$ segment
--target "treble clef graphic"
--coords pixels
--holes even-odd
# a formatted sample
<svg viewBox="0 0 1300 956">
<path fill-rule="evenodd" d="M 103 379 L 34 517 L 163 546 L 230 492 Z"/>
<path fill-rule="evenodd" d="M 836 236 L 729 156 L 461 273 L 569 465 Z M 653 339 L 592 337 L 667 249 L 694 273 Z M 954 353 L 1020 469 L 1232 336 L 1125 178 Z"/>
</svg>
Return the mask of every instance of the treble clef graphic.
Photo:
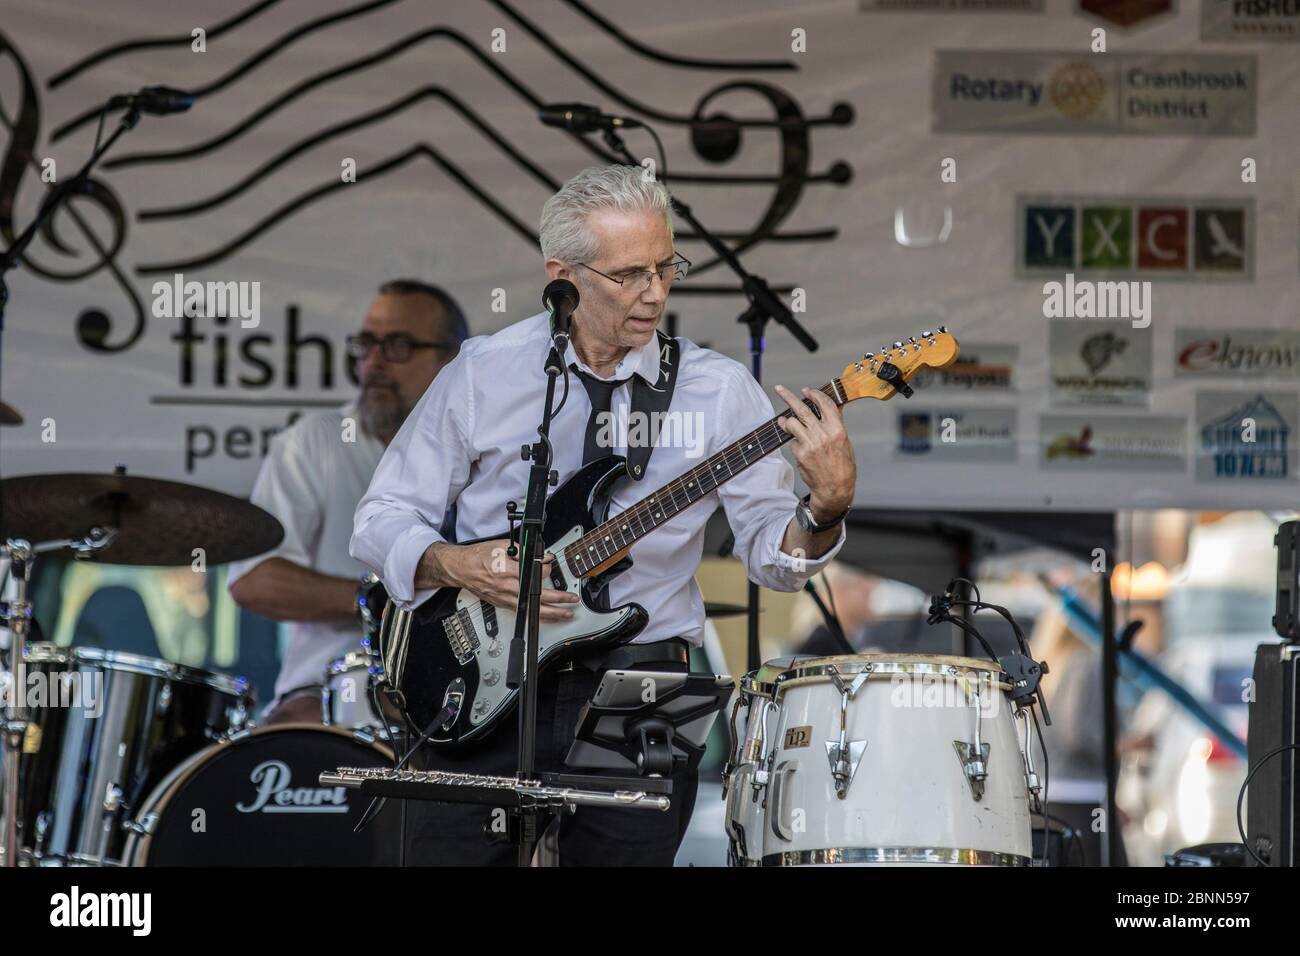
<svg viewBox="0 0 1300 956">
<path fill-rule="evenodd" d="M 69 194 L 64 204 L 41 228 L 40 236 L 51 249 L 68 258 L 77 257 L 77 251 L 60 236 L 57 227 L 59 213 L 66 213 L 75 223 L 97 256 L 87 265 L 62 271 L 37 264 L 25 252 L 20 260 L 33 273 L 47 279 L 64 282 L 79 281 L 107 267 L 135 311 L 135 326 L 122 342 L 111 344 L 106 341 L 112 330 L 112 319 L 101 309 L 87 309 L 78 316 L 76 334 L 82 346 L 95 351 L 116 352 L 131 348 L 143 334 L 146 320 L 142 301 L 114 259 L 126 240 L 127 216 L 118 199 L 109 186 L 89 177 Z M 0 121 L 9 131 L 9 143 L 0 162 L 0 235 L 11 246 L 16 236 L 14 215 L 22 180 L 30 170 L 41 171 L 41 162 L 35 153 L 40 131 L 40 108 L 35 84 L 25 61 L 5 34 L 0 33 L 0 61 L 11 59 L 19 78 L 20 96 L 16 116 L 11 119 L 6 110 L 0 109 Z M 100 209 L 111 226 L 112 237 L 106 244 L 71 203 L 74 198 L 87 200 Z"/>
<path fill-rule="evenodd" d="M 808 128 L 815 123 L 807 120 L 794 98 L 779 88 L 762 82 L 741 80 L 722 84 L 704 94 L 697 104 L 692 119 L 690 140 L 694 151 L 704 160 L 718 164 L 732 160 L 743 146 L 742 127 L 725 112 L 715 111 L 706 116 L 707 107 L 722 95 L 740 90 L 756 93 L 771 104 L 776 118 L 770 125 L 780 131 L 780 171 L 776 187 L 759 221 L 732 248 L 737 254 L 770 237 L 796 206 L 808 182 L 823 181 L 844 186 L 852 177 L 852 168 L 842 161 L 834 162 L 826 173 L 819 176 L 809 175 L 811 155 Z M 847 126 L 853 119 L 853 108 L 845 103 L 837 103 L 822 123 Z M 839 233 L 836 228 L 801 237 L 821 241 L 832 239 Z M 720 263 L 716 257 L 692 267 L 692 274 L 696 275 Z"/>
</svg>

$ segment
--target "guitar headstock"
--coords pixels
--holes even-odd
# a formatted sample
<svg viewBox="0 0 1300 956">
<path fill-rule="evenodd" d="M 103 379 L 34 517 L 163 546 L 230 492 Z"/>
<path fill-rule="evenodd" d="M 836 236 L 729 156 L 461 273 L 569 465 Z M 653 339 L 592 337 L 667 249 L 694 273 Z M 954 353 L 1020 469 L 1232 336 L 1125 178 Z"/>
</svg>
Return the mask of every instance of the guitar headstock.
<svg viewBox="0 0 1300 956">
<path fill-rule="evenodd" d="M 877 352 L 867 352 L 862 359 L 846 367 L 839 380 L 847 401 L 863 398 L 889 399 L 897 392 L 896 388 L 877 375 L 885 361 L 897 367 L 905 383 L 925 368 L 942 369 L 953 363 L 959 355 L 959 344 L 943 325 L 935 332 L 924 332 L 903 342 L 894 342 L 892 346 Z"/>
</svg>

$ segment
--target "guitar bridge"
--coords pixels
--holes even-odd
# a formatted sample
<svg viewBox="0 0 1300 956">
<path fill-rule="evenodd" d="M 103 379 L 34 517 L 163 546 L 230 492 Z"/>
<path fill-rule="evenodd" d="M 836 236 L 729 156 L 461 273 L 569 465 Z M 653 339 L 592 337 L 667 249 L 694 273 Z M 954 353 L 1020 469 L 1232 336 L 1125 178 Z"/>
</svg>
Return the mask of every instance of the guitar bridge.
<svg viewBox="0 0 1300 956">
<path fill-rule="evenodd" d="M 443 626 L 451 649 L 459 665 L 464 665 L 473 660 L 480 644 L 473 622 L 467 610 L 462 608 L 443 620 Z"/>
</svg>

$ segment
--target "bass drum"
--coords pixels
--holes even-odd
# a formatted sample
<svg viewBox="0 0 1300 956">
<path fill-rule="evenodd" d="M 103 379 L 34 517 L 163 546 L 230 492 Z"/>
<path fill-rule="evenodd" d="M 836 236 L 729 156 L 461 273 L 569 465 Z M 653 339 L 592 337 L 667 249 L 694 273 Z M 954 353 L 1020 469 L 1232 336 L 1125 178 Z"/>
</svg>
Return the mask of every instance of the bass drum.
<svg viewBox="0 0 1300 956">
<path fill-rule="evenodd" d="M 283 724 L 248 731 L 196 754 L 180 766 L 150 795 L 126 845 L 124 861 L 132 866 L 359 866 L 399 864 L 400 801 L 390 801 L 359 835 L 352 831 L 372 800 L 348 788 L 320 786 L 319 774 L 342 767 L 387 767 L 393 764 L 393 753 L 368 735 L 311 724 Z"/>
</svg>

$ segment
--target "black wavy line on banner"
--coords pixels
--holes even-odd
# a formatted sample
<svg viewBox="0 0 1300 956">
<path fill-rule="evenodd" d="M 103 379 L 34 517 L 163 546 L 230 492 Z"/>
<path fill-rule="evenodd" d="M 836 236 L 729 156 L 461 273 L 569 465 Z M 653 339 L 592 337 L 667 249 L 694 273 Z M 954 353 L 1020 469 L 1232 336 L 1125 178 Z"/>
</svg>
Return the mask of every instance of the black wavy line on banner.
<svg viewBox="0 0 1300 956">
<path fill-rule="evenodd" d="M 580 0 L 562 0 L 586 18 L 608 33 L 618 42 L 627 48 L 649 59 L 672 66 L 694 69 L 756 72 L 761 71 L 794 71 L 800 68 L 792 61 L 758 60 L 725 61 L 714 59 L 700 59 L 669 54 L 652 48 L 634 39 Z"/>
<path fill-rule="evenodd" d="M 106 47 L 76 62 L 57 73 L 47 82 L 47 89 L 55 89 L 91 67 L 108 60 L 136 50 L 191 45 L 192 34 L 180 38 L 127 41 Z M 270 7 L 278 4 L 282 0 L 262 0 L 231 18 L 205 30 L 206 37 L 213 38 L 246 22 Z"/>
<path fill-rule="evenodd" d="M 537 109 L 543 101 L 462 34 L 447 27 L 434 27 L 409 35 L 380 50 L 303 80 L 269 101 L 225 132 L 198 145 L 179 150 L 132 153 L 107 161 L 106 168 L 121 168 L 153 162 L 172 162 L 197 157 L 229 143 L 250 130 L 267 117 L 299 97 L 324 84 L 385 62 L 426 39 L 446 38 L 465 49 L 523 99 Z M 594 154 L 605 156 L 610 155 L 592 147 Z M 579 142 L 587 142 L 580 135 L 570 134 Z"/>
<path fill-rule="evenodd" d="M 456 112 L 477 128 L 520 166 L 551 191 L 559 190 L 560 183 L 531 161 L 474 110 L 450 91 L 438 86 L 425 86 L 406 96 L 378 109 L 344 121 L 299 141 L 286 149 L 225 190 L 208 198 L 184 205 L 143 210 L 138 213 L 139 220 L 171 219 L 206 212 L 235 198 L 305 151 L 329 139 L 370 124 L 381 121 L 427 99 L 442 99 Z"/>
<path fill-rule="evenodd" d="M 425 39 L 442 37 L 452 41 L 471 54 L 521 98 L 536 109 L 545 102 L 459 32 L 438 26 L 413 34 L 377 52 L 308 78 L 271 100 L 223 133 L 195 146 L 177 150 L 130 153 L 104 162 L 105 168 L 114 169 L 156 162 L 176 162 L 198 157 L 234 141 L 270 115 L 319 86 L 384 62 Z M 716 163 L 734 156 L 740 141 L 740 130 L 732 130 L 722 118 L 700 119 L 692 139 L 698 151 L 702 142 L 711 142 L 714 153 L 707 158 Z M 734 177 L 705 174 L 669 174 L 662 177 L 667 181 L 731 184 Z M 804 176 L 811 181 L 840 183 L 848 181 L 848 167 L 841 162 L 835 164 L 825 173 Z M 569 133 L 571 139 L 603 161 L 615 164 L 623 160 L 578 134 Z M 786 132 L 804 130 L 808 124 L 797 118 L 769 122 L 762 124 Z M 739 181 L 750 183 L 781 184 L 787 176 L 772 177 L 745 177 Z"/>
<path fill-rule="evenodd" d="M 694 122 L 693 118 L 664 112 L 634 99 L 609 83 L 583 65 L 547 34 L 503 0 L 486 1 L 514 20 L 538 42 L 572 70 L 608 96 L 625 106 L 657 121 L 679 125 L 690 125 Z M 803 126 L 835 125 L 848 125 L 852 120 L 852 109 L 847 103 L 836 103 L 830 115 L 826 116 L 802 119 Z M 729 121 L 741 127 L 760 127 L 776 125 L 775 121 L 741 118 Z"/>
<path fill-rule="evenodd" d="M 206 212 L 230 201 L 253 187 L 305 151 L 327 140 L 371 123 L 384 120 L 428 98 L 441 99 L 492 141 L 516 163 L 550 191 L 558 190 L 560 183 L 531 161 L 474 110 L 448 90 L 435 86 L 427 86 L 378 109 L 342 122 L 295 143 L 223 191 L 205 199 L 183 205 L 143 210 L 136 215 L 142 221 L 180 218 Z M 783 233 L 767 237 L 779 241 L 821 241 L 835 237 L 834 229 Z M 720 232 L 720 238 L 743 240 L 752 233 Z M 698 239 L 694 232 L 678 232 L 681 239 Z"/>
<path fill-rule="evenodd" d="M 340 180 L 316 188 L 284 204 L 244 233 L 225 245 L 205 255 L 189 260 L 136 266 L 137 275 L 145 275 L 201 269 L 231 255 L 298 210 L 341 189 L 365 184 L 398 168 L 415 158 L 423 156 L 439 166 L 468 192 L 499 217 L 503 222 L 533 245 L 539 243 L 536 234 L 434 147 L 426 143 L 418 143 L 374 167 L 357 171 L 357 182 L 351 183 Z"/>
<path fill-rule="evenodd" d="M 423 156 L 437 164 L 464 189 L 489 209 L 517 234 L 535 248 L 540 244 L 537 235 L 435 148 L 426 143 L 420 143 L 372 168 L 358 170 L 357 183 L 332 182 L 310 191 L 283 205 L 243 234 L 220 248 L 198 258 L 161 263 L 142 264 L 135 269 L 140 276 L 197 270 L 207 267 L 229 256 L 302 208 L 343 188 L 369 182 L 401 167 L 411 160 Z M 693 295 L 734 295 L 742 291 L 739 287 L 699 286 L 693 289 L 686 285 L 674 290 L 675 294 Z M 774 286 L 776 292 L 789 293 L 793 286 Z"/>
<path fill-rule="evenodd" d="M 115 352 L 132 347 L 143 334 L 146 321 L 142 302 L 113 258 L 125 242 L 127 219 L 119 200 L 108 187 L 91 178 L 77 195 L 87 196 L 102 209 L 112 225 L 114 238 L 110 248 L 105 248 L 95 233 L 71 204 L 71 198 L 58 210 L 72 217 L 100 257 L 89 266 L 70 273 L 56 272 L 36 264 L 25 255 L 20 260 L 30 272 L 48 279 L 65 282 L 77 281 L 105 268 L 112 274 L 135 312 L 135 326 L 123 342 L 109 346 L 106 341 L 112 330 L 111 317 L 99 310 L 85 310 L 78 318 L 77 335 L 84 346 L 96 351 Z M 13 60 L 20 79 L 21 98 L 16 121 L 12 124 L 2 110 L 0 116 L 11 134 L 0 167 L 0 233 L 10 245 L 14 238 L 13 214 L 22 180 L 28 169 L 40 170 L 34 147 L 39 137 L 40 111 L 35 82 L 23 58 L 4 34 L 0 34 L 0 61 L 7 56 Z M 54 216 L 44 224 L 41 234 L 46 243 L 69 257 L 76 252 L 58 236 Z"/>
<path fill-rule="evenodd" d="M 303 37 L 337 23 L 369 13 L 402 0 L 372 0 L 366 3 L 310 21 L 287 32 L 217 79 L 203 86 L 188 90 L 196 99 L 218 92 L 249 73 Z M 51 142 L 57 142 L 82 126 L 97 119 L 100 107 L 94 107 L 60 126 L 53 132 Z"/>
</svg>

